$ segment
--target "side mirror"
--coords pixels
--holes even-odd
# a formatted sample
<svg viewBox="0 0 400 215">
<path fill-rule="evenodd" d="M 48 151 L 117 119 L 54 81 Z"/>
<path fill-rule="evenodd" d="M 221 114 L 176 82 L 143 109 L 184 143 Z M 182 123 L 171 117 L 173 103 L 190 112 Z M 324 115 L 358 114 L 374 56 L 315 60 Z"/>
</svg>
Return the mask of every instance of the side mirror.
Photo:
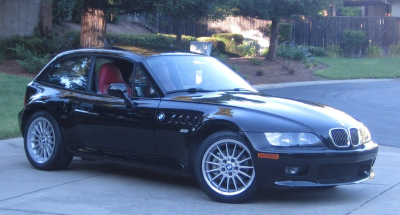
<svg viewBox="0 0 400 215">
<path fill-rule="evenodd" d="M 118 97 L 124 99 L 126 105 L 132 107 L 134 104 L 130 98 L 128 93 L 128 89 L 126 86 L 126 85 L 119 83 L 110 84 L 110 85 L 108 89 L 108 94 L 112 96 Z"/>
</svg>

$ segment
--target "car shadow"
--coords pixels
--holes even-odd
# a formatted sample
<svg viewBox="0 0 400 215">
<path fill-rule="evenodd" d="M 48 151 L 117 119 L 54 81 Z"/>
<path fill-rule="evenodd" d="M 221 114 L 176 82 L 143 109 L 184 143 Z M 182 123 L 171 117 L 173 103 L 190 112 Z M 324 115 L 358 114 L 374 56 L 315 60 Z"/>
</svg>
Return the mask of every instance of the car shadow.
<svg viewBox="0 0 400 215">
<path fill-rule="evenodd" d="M 76 171 L 93 171 L 99 174 L 110 174 L 130 180 L 130 179 L 144 181 L 148 182 L 148 184 L 158 184 L 167 187 L 178 187 L 178 191 L 182 189 L 188 189 L 200 192 L 202 192 L 194 177 L 184 173 L 159 170 L 152 170 L 135 167 L 127 166 L 99 161 L 86 161 L 75 159 L 65 171 L 75 172 Z M 261 189 L 256 194 L 248 203 L 252 204 L 263 203 L 312 203 L 314 204 L 320 202 L 341 202 L 352 199 L 352 189 L 346 189 L 346 185 L 332 188 L 322 187 L 276 187 Z M 213 202 L 212 198 L 207 198 L 204 193 L 204 198 L 199 199 L 199 201 L 208 201 Z"/>
</svg>

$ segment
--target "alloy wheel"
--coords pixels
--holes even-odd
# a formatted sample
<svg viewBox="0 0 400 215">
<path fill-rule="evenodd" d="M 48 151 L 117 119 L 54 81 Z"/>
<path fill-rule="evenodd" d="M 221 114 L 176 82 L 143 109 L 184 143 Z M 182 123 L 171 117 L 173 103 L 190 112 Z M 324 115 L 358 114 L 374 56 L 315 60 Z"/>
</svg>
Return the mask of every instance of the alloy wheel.
<svg viewBox="0 0 400 215">
<path fill-rule="evenodd" d="M 241 142 L 234 140 L 221 140 L 211 145 L 205 153 L 202 160 L 202 170 L 203 176 L 209 187 L 213 189 L 217 193 L 228 196 L 240 194 L 245 191 L 251 186 L 255 176 L 255 171 L 254 166 L 249 149 Z"/>
</svg>

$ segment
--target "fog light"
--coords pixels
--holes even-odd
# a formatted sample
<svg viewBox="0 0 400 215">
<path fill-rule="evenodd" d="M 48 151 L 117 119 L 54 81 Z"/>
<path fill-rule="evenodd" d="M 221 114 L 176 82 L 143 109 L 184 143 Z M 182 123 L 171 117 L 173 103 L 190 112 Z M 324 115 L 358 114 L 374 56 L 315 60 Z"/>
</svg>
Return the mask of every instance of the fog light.
<svg viewBox="0 0 400 215">
<path fill-rule="evenodd" d="M 291 175 L 295 175 L 299 174 L 301 170 L 301 166 L 287 166 L 285 169 L 285 173 Z"/>
</svg>

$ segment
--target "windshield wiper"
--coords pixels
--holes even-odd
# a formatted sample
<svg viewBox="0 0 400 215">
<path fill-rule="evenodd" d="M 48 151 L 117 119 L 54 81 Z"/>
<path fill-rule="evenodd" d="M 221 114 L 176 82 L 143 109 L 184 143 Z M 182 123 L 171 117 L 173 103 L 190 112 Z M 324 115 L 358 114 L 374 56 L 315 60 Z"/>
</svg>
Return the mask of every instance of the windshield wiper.
<svg viewBox="0 0 400 215">
<path fill-rule="evenodd" d="M 187 88 L 189 89 L 175 90 L 167 92 L 167 94 L 177 93 L 182 92 L 194 93 L 199 92 L 214 92 L 217 90 L 206 90 L 202 88 Z"/>
<path fill-rule="evenodd" d="M 215 92 L 215 90 L 206 90 L 202 88 L 191 88 L 187 89 L 188 94 L 189 93 L 204 92 Z"/>
<path fill-rule="evenodd" d="M 217 91 L 250 91 L 250 90 L 243 88 L 235 88 L 231 89 L 219 90 Z"/>
</svg>

